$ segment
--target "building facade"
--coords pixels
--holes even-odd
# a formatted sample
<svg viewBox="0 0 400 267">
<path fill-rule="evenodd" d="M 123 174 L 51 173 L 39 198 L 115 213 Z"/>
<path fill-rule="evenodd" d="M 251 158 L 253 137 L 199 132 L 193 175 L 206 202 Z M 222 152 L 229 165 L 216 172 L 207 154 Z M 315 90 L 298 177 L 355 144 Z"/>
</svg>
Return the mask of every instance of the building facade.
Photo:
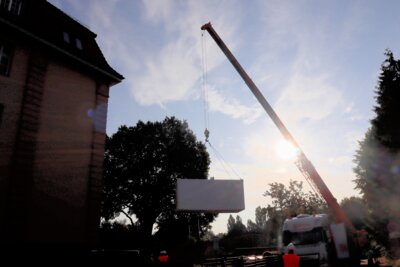
<svg viewBox="0 0 400 267">
<path fill-rule="evenodd" d="M 11 243 L 86 243 L 95 242 L 100 220 L 99 212 L 102 182 L 102 170 L 109 89 L 124 77 L 109 66 L 95 40 L 95 34 L 45 0 L 0 0 L 0 242 Z"/>
</svg>

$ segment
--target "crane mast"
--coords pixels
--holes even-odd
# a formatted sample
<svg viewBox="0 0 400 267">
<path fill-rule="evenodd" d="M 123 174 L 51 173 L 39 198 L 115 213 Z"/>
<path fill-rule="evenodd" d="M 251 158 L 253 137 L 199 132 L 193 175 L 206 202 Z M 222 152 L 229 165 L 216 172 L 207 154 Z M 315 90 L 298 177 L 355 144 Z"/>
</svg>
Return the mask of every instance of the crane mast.
<svg viewBox="0 0 400 267">
<path fill-rule="evenodd" d="M 242 78 L 253 94 L 277 127 L 286 140 L 292 144 L 298 150 L 298 157 L 296 161 L 296 165 L 300 171 L 311 184 L 315 187 L 326 202 L 331 210 L 334 212 L 337 222 L 341 222 L 345 224 L 354 235 L 358 232 L 352 223 L 342 209 L 311 162 L 308 159 L 297 142 L 288 130 L 271 106 L 267 101 L 258 88 L 237 60 L 213 28 L 210 22 L 201 26 L 201 30 L 206 30 L 214 40 Z"/>
</svg>

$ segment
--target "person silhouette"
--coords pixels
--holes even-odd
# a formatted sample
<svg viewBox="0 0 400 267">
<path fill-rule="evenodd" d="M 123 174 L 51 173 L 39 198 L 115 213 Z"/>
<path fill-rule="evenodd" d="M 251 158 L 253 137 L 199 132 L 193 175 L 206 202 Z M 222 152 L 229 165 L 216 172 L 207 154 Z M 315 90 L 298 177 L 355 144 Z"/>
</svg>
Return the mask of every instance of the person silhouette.
<svg viewBox="0 0 400 267">
<path fill-rule="evenodd" d="M 293 243 L 290 243 L 287 247 L 288 252 L 283 256 L 283 266 L 286 267 L 299 267 L 300 261 L 300 257 L 294 253 L 295 247 Z"/>
<path fill-rule="evenodd" d="M 167 263 L 168 261 L 168 255 L 166 251 L 164 250 L 162 250 L 159 255 L 158 257 L 158 261 L 161 263 Z"/>
</svg>

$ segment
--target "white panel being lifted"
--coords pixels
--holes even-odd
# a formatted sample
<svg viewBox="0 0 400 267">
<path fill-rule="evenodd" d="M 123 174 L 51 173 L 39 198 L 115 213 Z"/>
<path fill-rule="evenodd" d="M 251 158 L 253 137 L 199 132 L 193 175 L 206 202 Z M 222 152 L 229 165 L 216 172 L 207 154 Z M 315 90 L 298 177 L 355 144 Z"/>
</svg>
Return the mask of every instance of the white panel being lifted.
<svg viewBox="0 0 400 267">
<path fill-rule="evenodd" d="M 177 179 L 177 210 L 182 211 L 210 212 L 223 213 L 230 213 L 242 211 L 245 207 L 244 202 L 244 195 L 243 180 L 217 180 L 195 179 Z"/>
</svg>

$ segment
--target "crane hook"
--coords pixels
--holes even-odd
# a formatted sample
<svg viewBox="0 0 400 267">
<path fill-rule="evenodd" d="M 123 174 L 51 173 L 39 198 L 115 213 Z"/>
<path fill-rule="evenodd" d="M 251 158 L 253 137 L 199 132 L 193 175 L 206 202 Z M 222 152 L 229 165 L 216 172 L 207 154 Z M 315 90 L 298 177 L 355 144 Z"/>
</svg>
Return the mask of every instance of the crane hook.
<svg viewBox="0 0 400 267">
<path fill-rule="evenodd" d="M 204 132 L 205 137 L 205 141 L 208 142 L 209 135 L 210 133 L 208 129 L 206 128 Z"/>
</svg>

